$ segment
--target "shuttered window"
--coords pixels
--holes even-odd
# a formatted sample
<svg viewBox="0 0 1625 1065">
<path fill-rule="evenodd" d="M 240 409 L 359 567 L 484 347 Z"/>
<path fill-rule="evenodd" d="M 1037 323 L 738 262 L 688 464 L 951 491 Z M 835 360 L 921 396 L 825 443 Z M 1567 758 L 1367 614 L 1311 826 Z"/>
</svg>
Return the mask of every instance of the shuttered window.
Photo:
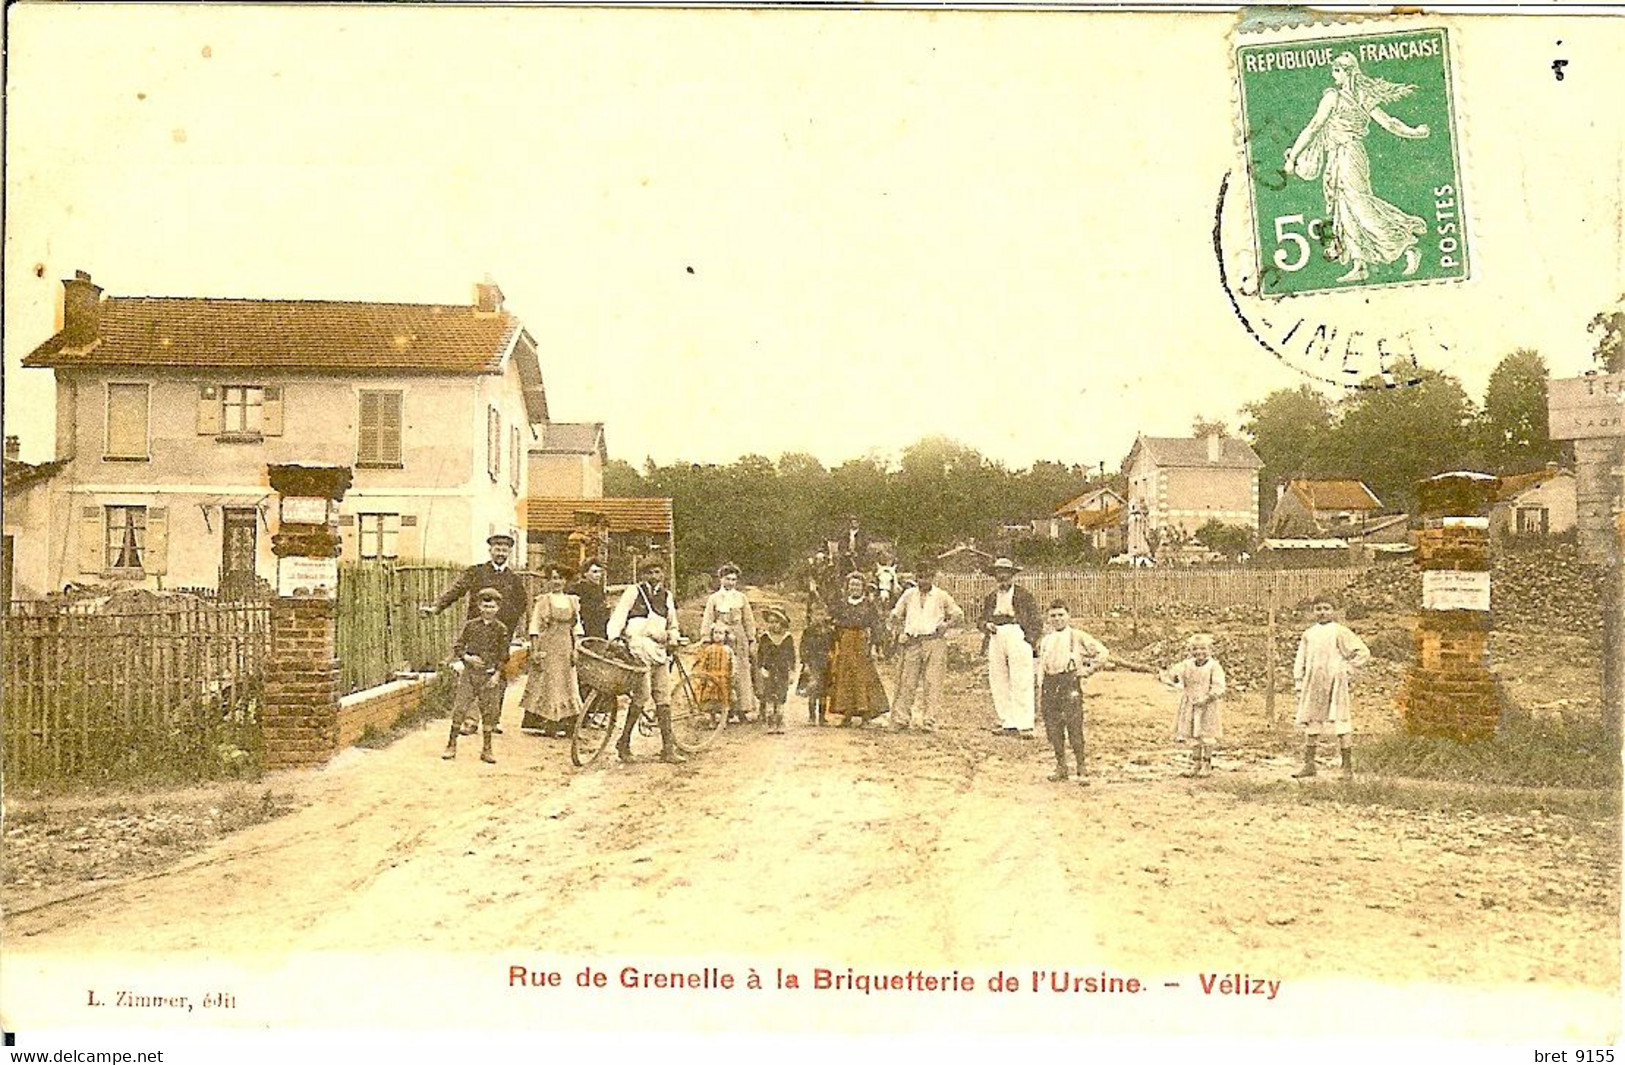
<svg viewBox="0 0 1625 1065">
<path fill-rule="evenodd" d="M 402 393 L 395 391 L 374 391 L 366 390 L 359 393 L 358 444 L 358 465 L 380 467 L 402 467 Z"/>
<path fill-rule="evenodd" d="M 501 418 L 497 406 L 493 405 L 488 408 L 488 473 L 493 483 L 499 479 L 502 442 L 501 431 Z"/>
<path fill-rule="evenodd" d="M 223 388 L 223 408 L 222 431 L 229 434 L 259 434 L 263 431 L 264 388 L 250 386 L 228 385 Z"/>
<path fill-rule="evenodd" d="M 143 506 L 107 506 L 106 511 L 105 568 L 109 570 L 142 570 L 147 544 L 147 508 Z"/>
<path fill-rule="evenodd" d="M 145 459 L 149 457 L 148 440 L 149 386 L 143 383 L 137 384 L 109 383 L 107 387 L 107 408 L 105 457 L 109 459 Z"/>
<path fill-rule="evenodd" d="M 511 431 L 509 483 L 512 491 L 517 495 L 520 490 L 522 454 L 521 431 L 516 425 Z"/>
</svg>

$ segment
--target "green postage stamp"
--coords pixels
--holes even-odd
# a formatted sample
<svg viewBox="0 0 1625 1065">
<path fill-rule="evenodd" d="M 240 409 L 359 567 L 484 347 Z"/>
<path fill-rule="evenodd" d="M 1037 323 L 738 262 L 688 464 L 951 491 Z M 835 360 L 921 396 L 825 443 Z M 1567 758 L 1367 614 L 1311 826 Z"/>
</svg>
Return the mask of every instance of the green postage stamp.
<svg viewBox="0 0 1625 1065">
<path fill-rule="evenodd" d="M 1243 133 L 1253 211 L 1260 295 L 1272 297 L 1322 291 L 1465 279 L 1470 268 L 1446 30 L 1435 28 L 1239 46 L 1236 55 L 1241 87 Z"/>
</svg>

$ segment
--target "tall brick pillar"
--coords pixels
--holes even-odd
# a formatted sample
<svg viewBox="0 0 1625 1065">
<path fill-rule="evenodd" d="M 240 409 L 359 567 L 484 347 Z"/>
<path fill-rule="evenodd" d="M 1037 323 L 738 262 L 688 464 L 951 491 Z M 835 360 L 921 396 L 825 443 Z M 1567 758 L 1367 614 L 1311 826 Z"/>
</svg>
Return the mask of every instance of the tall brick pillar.
<svg viewBox="0 0 1625 1065">
<path fill-rule="evenodd" d="M 267 669 L 265 705 L 262 723 L 266 769 L 322 765 L 338 750 L 338 706 L 341 693 L 340 664 L 336 655 L 336 624 L 337 558 L 342 550 L 337 531 L 337 506 L 351 482 L 350 468 L 274 464 L 269 467 L 270 486 L 280 494 L 279 527 L 271 543 L 277 562 L 277 594 L 271 605 L 271 651 Z"/>
<path fill-rule="evenodd" d="M 1402 694 L 1403 723 L 1410 734 L 1468 740 L 1493 737 L 1500 717 L 1495 682 L 1489 668 L 1489 636 L 1492 629 L 1488 513 L 1499 481 L 1485 474 L 1459 472 L 1440 475 L 1418 484 L 1418 505 L 1423 523 L 1417 550 L 1423 581 L 1423 603 L 1416 633 L 1416 654 Z"/>
</svg>

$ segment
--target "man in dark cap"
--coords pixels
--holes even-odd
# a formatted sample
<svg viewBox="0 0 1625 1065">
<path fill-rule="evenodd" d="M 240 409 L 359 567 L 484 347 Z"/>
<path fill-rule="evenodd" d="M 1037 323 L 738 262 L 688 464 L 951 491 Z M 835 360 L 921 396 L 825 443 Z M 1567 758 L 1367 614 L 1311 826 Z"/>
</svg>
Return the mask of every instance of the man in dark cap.
<svg viewBox="0 0 1625 1065">
<path fill-rule="evenodd" d="M 577 597 L 580 603 L 580 616 L 583 634 L 589 637 L 606 638 L 607 625 L 611 610 L 605 600 L 604 569 L 603 564 L 595 559 L 586 563 L 577 579 L 566 588 L 566 593 Z"/>
<path fill-rule="evenodd" d="M 523 580 L 509 564 L 515 541 L 511 535 L 496 532 L 487 539 L 491 561 L 468 567 L 432 604 L 420 608 L 424 616 L 438 614 L 465 596 L 469 597 L 466 619 L 472 620 L 480 614 L 473 593 L 490 587 L 501 593 L 501 608 L 497 617 L 506 627 L 510 639 L 520 623 L 528 617 L 529 599 Z"/>
<path fill-rule="evenodd" d="M 495 533 L 487 538 L 490 561 L 468 567 L 432 604 L 420 607 L 420 612 L 426 616 L 437 614 L 466 596 L 468 600 L 466 619 L 472 621 L 480 616 L 477 593 L 487 588 L 501 594 L 496 618 L 504 625 L 507 638 L 511 642 L 517 629 L 528 617 L 530 603 L 524 581 L 508 563 L 515 545 L 514 537 L 505 533 Z M 506 677 L 497 680 L 497 705 L 500 710 L 502 694 L 506 686 Z M 493 729 L 500 734 L 500 724 Z"/>
</svg>

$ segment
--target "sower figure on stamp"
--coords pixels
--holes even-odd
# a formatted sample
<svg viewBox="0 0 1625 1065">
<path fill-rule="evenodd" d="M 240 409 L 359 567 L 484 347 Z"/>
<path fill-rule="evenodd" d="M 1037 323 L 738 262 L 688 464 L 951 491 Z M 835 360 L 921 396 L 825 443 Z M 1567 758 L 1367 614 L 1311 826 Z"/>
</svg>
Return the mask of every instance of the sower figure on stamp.
<svg viewBox="0 0 1625 1065">
<path fill-rule="evenodd" d="M 624 640 L 634 657 L 649 668 L 631 695 L 630 707 L 617 746 L 617 752 L 622 762 L 634 761 L 630 746 L 632 732 L 644 707 L 653 701 L 662 742 L 660 760 L 668 762 L 684 762 L 675 743 L 670 705 L 671 675 L 670 657 L 680 642 L 675 602 L 664 584 L 664 566 L 651 560 L 640 567 L 639 580 L 622 593 L 608 621 L 607 635 L 610 640 Z"/>
<path fill-rule="evenodd" d="M 521 622 L 526 619 L 529 609 L 529 598 L 523 581 L 508 563 L 516 542 L 510 534 L 496 533 L 487 538 L 490 561 L 468 567 L 457 578 L 432 604 L 420 607 L 420 613 L 426 616 L 438 614 L 465 596 L 469 597 L 466 618 L 471 620 L 480 615 L 474 593 L 487 588 L 500 592 L 501 601 L 498 619 L 506 626 L 507 638 L 511 641 Z M 495 682 L 505 691 L 506 677 Z M 495 730 L 501 732 L 499 724 Z"/>
<path fill-rule="evenodd" d="M 1049 630 L 1039 643 L 1037 665 L 1045 727 L 1055 755 L 1056 769 L 1048 779 L 1055 782 L 1068 780 L 1067 750 L 1070 745 L 1075 759 L 1079 784 L 1086 787 L 1083 705 L 1083 681 L 1109 663 L 1109 651 L 1089 633 L 1071 627 L 1069 611 L 1064 602 L 1057 600 L 1048 608 L 1046 619 Z"/>
<path fill-rule="evenodd" d="M 1226 678 L 1222 665 L 1212 655 L 1214 640 L 1210 634 L 1196 634 L 1189 639 L 1190 655 L 1161 673 L 1162 682 L 1180 690 L 1181 697 L 1176 716 L 1176 742 L 1192 744 L 1192 768 L 1185 776 L 1204 776 L 1212 772 L 1212 748 L 1222 736 L 1221 701 L 1226 689 Z"/>
<path fill-rule="evenodd" d="M 963 611 L 946 591 L 934 586 L 935 564 L 924 560 L 916 568 L 916 585 L 903 593 L 889 614 L 900 652 L 897 694 L 893 704 L 891 720 L 893 729 L 904 730 L 912 727 L 916 698 L 923 695 L 920 727 L 926 731 L 936 731 L 946 667 L 946 630 L 964 621 Z"/>
<path fill-rule="evenodd" d="M 1420 265 L 1419 238 L 1427 232 L 1427 223 L 1377 196 L 1372 187 L 1369 156 L 1365 143 L 1371 120 L 1400 139 L 1425 139 L 1431 132 L 1426 124 L 1412 127 L 1384 112 L 1383 105 L 1411 94 L 1416 86 L 1397 84 L 1363 74 L 1353 53 L 1343 52 L 1330 64 L 1334 86 L 1325 90 L 1315 114 L 1285 154 L 1285 170 L 1307 180 L 1322 176 L 1326 208 L 1331 221 L 1337 261 L 1350 266 L 1339 282 L 1357 282 L 1369 278 L 1368 264 L 1386 264 L 1404 258 L 1403 276 L 1413 275 Z"/>
<path fill-rule="evenodd" d="M 1355 672 L 1369 661 L 1370 653 L 1364 642 L 1350 630 L 1335 620 L 1335 607 L 1329 599 L 1321 598 L 1314 603 L 1315 622 L 1302 634 L 1294 662 L 1294 684 L 1297 695 L 1296 723 L 1305 729 L 1304 766 L 1293 776 L 1303 778 L 1317 775 L 1316 753 L 1318 738 L 1336 736 L 1345 778 L 1352 778 L 1353 768 L 1351 745 L 1352 727 L 1350 681 Z"/>
<path fill-rule="evenodd" d="M 997 581 L 997 587 L 983 598 L 980 617 L 989 669 L 989 681 L 995 710 L 999 723 L 992 732 L 1030 739 L 1035 725 L 1034 648 L 1041 635 L 1043 621 L 1036 599 L 1030 592 L 1014 584 L 1015 574 L 1021 570 L 1010 559 L 1000 557 L 989 569 Z"/>
<path fill-rule="evenodd" d="M 477 616 L 465 623 L 452 648 L 451 665 L 457 676 L 451 726 L 443 759 L 455 759 L 458 736 L 472 734 L 477 722 L 483 726 L 482 762 L 495 763 L 492 735 L 501 711 L 502 694 L 505 688 L 502 669 L 509 656 L 509 632 L 499 617 L 503 596 L 496 588 L 486 588 L 476 593 L 474 603 Z"/>
</svg>

